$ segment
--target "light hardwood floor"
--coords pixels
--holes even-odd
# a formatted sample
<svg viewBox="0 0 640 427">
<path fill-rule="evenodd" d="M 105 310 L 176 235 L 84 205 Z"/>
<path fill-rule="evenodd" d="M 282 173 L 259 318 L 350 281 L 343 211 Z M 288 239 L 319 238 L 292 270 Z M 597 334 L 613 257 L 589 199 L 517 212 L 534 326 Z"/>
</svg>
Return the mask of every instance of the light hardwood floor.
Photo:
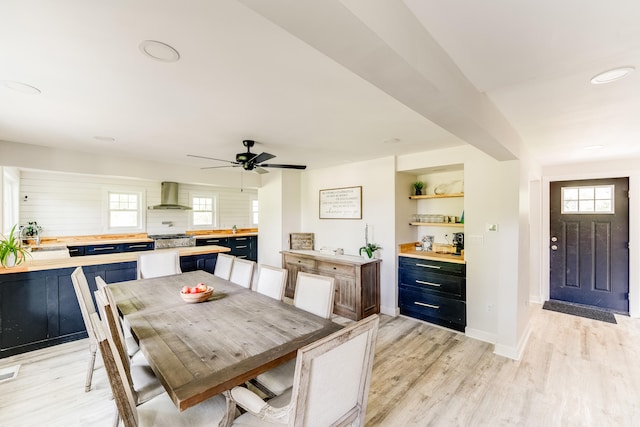
<svg viewBox="0 0 640 427">
<path fill-rule="evenodd" d="M 367 412 L 366 426 L 640 426 L 640 320 L 617 315 L 617 325 L 541 310 L 540 305 L 532 305 L 532 333 L 521 361 L 514 361 L 493 354 L 493 346 L 441 328 L 407 318 L 382 316 Z M 100 358 L 97 359 L 92 389 L 88 394 L 83 391 L 88 355 L 86 340 L 0 360 L 0 368 L 21 363 L 20 373 L 16 379 L 0 384 L 0 426 L 112 426 L 114 406 Z"/>
</svg>

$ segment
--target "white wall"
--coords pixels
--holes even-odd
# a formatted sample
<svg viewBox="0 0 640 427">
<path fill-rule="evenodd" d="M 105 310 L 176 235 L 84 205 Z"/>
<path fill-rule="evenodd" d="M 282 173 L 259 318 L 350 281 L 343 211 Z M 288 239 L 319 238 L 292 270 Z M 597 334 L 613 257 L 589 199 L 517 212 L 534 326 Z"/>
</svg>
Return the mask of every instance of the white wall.
<svg viewBox="0 0 640 427">
<path fill-rule="evenodd" d="M 629 261 L 630 265 L 629 276 L 630 293 L 629 291 L 630 317 L 640 317 L 640 252 L 639 248 L 640 236 L 640 159 L 635 158 L 613 161 L 603 161 L 592 163 L 582 163 L 547 166 L 542 168 L 542 217 L 543 221 L 542 232 L 542 243 L 550 242 L 549 227 L 549 184 L 554 181 L 624 177 L 629 177 L 629 215 L 630 221 L 629 228 L 630 238 Z M 541 301 L 549 300 L 549 255 L 548 250 L 542 250 L 542 278 L 542 290 Z M 542 244 L 546 249 L 549 244 Z"/>
<path fill-rule="evenodd" d="M 120 189 L 141 190 L 146 197 L 145 206 L 153 206 L 160 203 L 160 182 L 148 180 L 30 170 L 22 170 L 20 180 L 20 223 L 25 224 L 29 221 L 37 221 L 43 228 L 43 236 L 62 236 L 103 234 L 107 233 L 105 215 L 104 190 L 109 189 Z M 241 228 L 251 227 L 250 206 L 250 198 L 257 196 L 257 190 L 232 188 L 190 184 L 181 184 L 179 188 L 179 204 L 190 205 L 188 193 L 192 191 L 212 192 L 218 195 L 219 224 L 218 228 L 230 228 L 234 224 Z M 189 227 L 190 211 L 174 210 L 145 210 L 145 231 L 150 234 L 184 233 Z M 173 226 L 161 223 L 171 221 Z"/>
<path fill-rule="evenodd" d="M 342 166 L 307 171 L 302 177 L 301 203 L 302 209 L 302 232 L 315 232 L 316 248 L 324 246 L 344 249 L 345 254 L 357 255 L 359 248 L 365 245 L 365 225 L 369 224 L 370 242 L 377 243 L 383 248 L 380 252 L 381 260 L 381 311 L 386 314 L 395 315 L 397 306 L 396 301 L 396 253 L 395 228 L 396 220 L 395 209 L 396 187 L 395 160 L 391 157 L 371 161 L 352 163 Z M 324 189 L 362 186 L 362 220 L 332 219 L 319 219 L 319 190 Z"/>
</svg>

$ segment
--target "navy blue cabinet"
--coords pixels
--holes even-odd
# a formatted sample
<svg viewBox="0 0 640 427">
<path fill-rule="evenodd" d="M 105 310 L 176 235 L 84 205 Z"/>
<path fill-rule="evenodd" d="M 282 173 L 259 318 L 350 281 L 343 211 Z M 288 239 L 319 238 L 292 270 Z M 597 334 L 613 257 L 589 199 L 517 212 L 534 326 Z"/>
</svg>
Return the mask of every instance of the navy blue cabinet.
<svg viewBox="0 0 640 427">
<path fill-rule="evenodd" d="M 143 251 L 154 250 L 154 242 L 130 242 L 132 243 L 110 244 L 87 245 L 77 246 L 68 246 L 69 253 L 72 257 L 76 256 L 95 255 L 108 254 L 124 252 Z"/>
<path fill-rule="evenodd" d="M 75 268 L 65 268 L 32 272 L 4 274 L 0 275 L 0 358 L 6 357 L 54 345 L 87 337 L 85 327 L 70 276 Z M 136 279 L 136 261 L 130 262 L 90 266 L 82 267 L 92 291 L 96 291 L 95 277 L 100 275 L 109 283 Z"/>
<path fill-rule="evenodd" d="M 188 256 L 182 256 L 180 259 L 180 265 L 182 272 L 185 272 L 199 270 L 203 270 L 213 274 L 215 266 L 217 259 L 217 253 L 213 253 L 209 254 L 203 254 Z"/>
<path fill-rule="evenodd" d="M 239 258 L 245 258 L 257 262 L 258 247 L 257 249 L 258 241 L 257 236 L 232 236 L 230 237 L 200 238 L 196 240 L 196 246 L 216 245 L 228 247 L 232 250 L 228 253 Z"/>
<path fill-rule="evenodd" d="M 398 297 L 399 310 L 401 314 L 416 318 L 456 330 L 464 332 L 466 324 L 466 265 L 462 264 L 406 257 L 401 256 L 399 260 L 398 283 L 399 288 Z"/>
</svg>

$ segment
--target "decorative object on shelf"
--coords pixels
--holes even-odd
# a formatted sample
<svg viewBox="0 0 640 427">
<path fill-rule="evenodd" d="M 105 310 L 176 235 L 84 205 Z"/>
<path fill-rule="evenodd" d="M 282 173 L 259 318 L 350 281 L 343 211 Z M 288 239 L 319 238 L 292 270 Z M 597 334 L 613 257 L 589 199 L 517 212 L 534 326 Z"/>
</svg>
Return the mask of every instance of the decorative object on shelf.
<svg viewBox="0 0 640 427">
<path fill-rule="evenodd" d="M 362 186 L 353 187 L 319 190 L 319 219 L 362 219 Z"/>
<path fill-rule="evenodd" d="M 450 182 L 437 185 L 434 189 L 434 194 L 438 195 L 458 193 L 463 193 L 463 180 L 455 180 Z"/>
<path fill-rule="evenodd" d="M 369 226 L 367 223 L 365 226 L 365 246 L 361 247 L 359 250 L 360 257 L 361 256 L 363 255 L 363 251 L 365 251 L 368 257 L 369 258 L 373 258 L 374 252 L 383 248 L 377 244 L 369 242 Z"/>
<path fill-rule="evenodd" d="M 232 230 L 232 234 L 236 234 L 237 233 L 237 229 L 236 225 L 233 225 Z"/>
<path fill-rule="evenodd" d="M 32 244 L 39 245 L 40 243 L 40 232 L 42 231 L 42 227 L 38 225 L 36 221 L 29 221 L 27 225 L 21 226 L 19 234 L 21 239 L 27 241 L 31 246 Z"/>
<path fill-rule="evenodd" d="M 464 211 L 463 211 L 461 216 L 460 219 L 460 223 L 463 224 L 464 224 Z"/>
<path fill-rule="evenodd" d="M 11 230 L 8 237 L 3 237 L 0 241 L 0 263 L 7 268 L 21 264 L 29 254 L 26 249 L 22 246 L 21 241 L 15 234 L 16 225 L 14 225 Z"/>
<path fill-rule="evenodd" d="M 432 235 L 426 235 L 422 237 L 422 249 L 425 251 L 431 251 L 433 250 L 434 236 Z"/>
<path fill-rule="evenodd" d="M 422 191 L 424 187 L 424 182 L 421 181 L 417 181 L 412 184 L 414 188 L 415 195 L 422 195 Z"/>
</svg>

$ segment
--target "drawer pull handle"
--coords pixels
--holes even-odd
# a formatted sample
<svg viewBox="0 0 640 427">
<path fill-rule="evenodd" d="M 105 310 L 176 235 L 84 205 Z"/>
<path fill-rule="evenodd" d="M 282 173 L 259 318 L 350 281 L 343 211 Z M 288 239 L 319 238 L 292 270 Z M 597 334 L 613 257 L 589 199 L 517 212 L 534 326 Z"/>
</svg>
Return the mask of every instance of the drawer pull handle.
<svg viewBox="0 0 640 427">
<path fill-rule="evenodd" d="M 236 249 L 240 249 L 247 248 L 247 245 L 244 245 L 240 246 L 236 246 Z"/>
<path fill-rule="evenodd" d="M 128 248 L 145 248 L 148 246 L 145 244 L 140 244 L 136 245 L 129 245 Z"/>
<path fill-rule="evenodd" d="M 435 283 L 429 282 L 418 280 L 416 280 L 416 283 L 437 287 L 439 287 L 442 285 Z"/>
<path fill-rule="evenodd" d="M 112 246 L 108 247 L 100 247 L 94 248 L 94 251 L 109 250 L 111 250 L 116 249 Z"/>
<path fill-rule="evenodd" d="M 248 257 L 246 256 L 237 256 L 236 258 L 242 259 L 246 259 Z"/>
<path fill-rule="evenodd" d="M 244 241 L 248 239 L 246 238 L 236 238 L 235 240 L 240 241 Z"/>
<path fill-rule="evenodd" d="M 79 252 L 79 249 L 69 249 L 69 252 Z"/>
<path fill-rule="evenodd" d="M 439 266 L 429 265 L 417 263 L 416 266 L 425 267 L 435 269 L 440 269 L 441 267 Z"/>
<path fill-rule="evenodd" d="M 435 309 L 439 309 L 441 307 L 439 306 L 433 305 L 425 303 L 418 302 L 414 302 L 414 304 L 421 306 L 422 306 Z"/>
</svg>

